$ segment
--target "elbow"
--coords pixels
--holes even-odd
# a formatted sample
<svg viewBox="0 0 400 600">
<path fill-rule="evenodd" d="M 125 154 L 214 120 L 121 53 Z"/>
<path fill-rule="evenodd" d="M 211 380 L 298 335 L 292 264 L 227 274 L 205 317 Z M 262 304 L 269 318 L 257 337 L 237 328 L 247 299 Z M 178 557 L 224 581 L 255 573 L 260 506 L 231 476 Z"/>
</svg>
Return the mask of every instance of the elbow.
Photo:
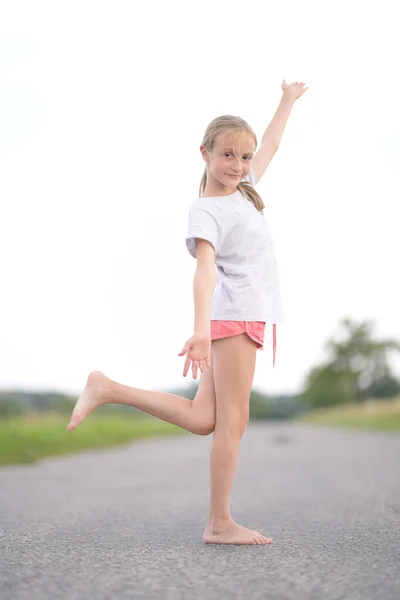
<svg viewBox="0 0 400 600">
<path fill-rule="evenodd" d="M 195 274 L 201 276 L 199 277 L 204 278 L 208 279 L 215 287 L 217 280 L 217 274 L 214 265 L 208 265 L 204 264 L 200 265 L 198 264 L 196 268 L 196 270 Z"/>
</svg>

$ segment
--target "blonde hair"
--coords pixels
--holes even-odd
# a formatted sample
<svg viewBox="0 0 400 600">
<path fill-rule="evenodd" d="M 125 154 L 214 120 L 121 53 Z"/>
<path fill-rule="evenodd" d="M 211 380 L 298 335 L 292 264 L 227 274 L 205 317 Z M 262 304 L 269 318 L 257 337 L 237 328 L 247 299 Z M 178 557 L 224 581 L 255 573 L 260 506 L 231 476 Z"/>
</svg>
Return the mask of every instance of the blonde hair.
<svg viewBox="0 0 400 600">
<path fill-rule="evenodd" d="M 209 152 L 213 151 L 218 133 L 225 132 L 227 133 L 234 132 L 238 133 L 245 132 L 249 134 L 253 137 L 257 148 L 257 139 L 255 133 L 246 121 L 239 117 L 229 115 L 225 115 L 216 118 L 209 123 L 207 127 L 203 139 L 202 144 Z M 248 200 L 253 203 L 256 209 L 261 212 L 265 207 L 264 203 L 259 195 L 250 183 L 246 181 L 243 181 L 238 184 L 237 188 L 243 195 Z M 206 186 L 207 178 L 207 166 L 205 166 L 204 172 L 200 183 L 199 194 L 201 196 Z"/>
</svg>

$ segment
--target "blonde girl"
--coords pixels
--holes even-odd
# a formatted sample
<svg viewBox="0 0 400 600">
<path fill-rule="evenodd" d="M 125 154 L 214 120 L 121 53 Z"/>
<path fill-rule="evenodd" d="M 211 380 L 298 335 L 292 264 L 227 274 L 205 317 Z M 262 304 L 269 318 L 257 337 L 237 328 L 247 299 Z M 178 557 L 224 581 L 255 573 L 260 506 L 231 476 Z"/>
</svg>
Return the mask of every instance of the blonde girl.
<svg viewBox="0 0 400 600">
<path fill-rule="evenodd" d="M 234 521 L 230 511 L 230 497 L 238 456 L 239 445 L 249 420 L 249 402 L 256 362 L 256 351 L 263 348 L 265 323 L 272 324 L 274 335 L 276 323 L 282 320 L 282 309 L 273 243 L 264 215 L 264 203 L 254 188 L 262 176 L 277 150 L 294 102 L 308 89 L 303 82 L 288 84 L 283 79 L 281 103 L 263 136 L 258 152 L 256 135 L 245 120 L 229 115 L 216 118 L 207 127 L 199 150 L 206 164 L 200 186 L 200 195 L 190 206 L 186 248 L 197 261 L 193 284 L 194 304 L 194 333 L 186 342 L 178 356 L 186 356 L 183 371 L 185 377 L 191 367 L 194 379 L 201 372 L 197 393 L 193 401 L 174 394 L 132 388 L 116 382 L 97 371 L 91 372 L 73 411 L 67 431 L 71 432 L 98 406 L 108 403 L 129 405 L 199 435 L 214 434 L 210 458 L 210 510 L 203 538 L 206 543 L 221 544 L 271 544 L 271 539 Z"/>
</svg>

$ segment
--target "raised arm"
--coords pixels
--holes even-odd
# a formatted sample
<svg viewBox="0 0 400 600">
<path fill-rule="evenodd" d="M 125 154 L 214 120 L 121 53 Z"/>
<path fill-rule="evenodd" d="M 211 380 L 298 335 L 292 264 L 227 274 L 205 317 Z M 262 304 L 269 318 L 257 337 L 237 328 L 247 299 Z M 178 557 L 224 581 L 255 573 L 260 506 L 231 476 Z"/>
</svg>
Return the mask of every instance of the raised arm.
<svg viewBox="0 0 400 600">
<path fill-rule="evenodd" d="M 252 168 L 254 169 L 256 182 L 257 183 L 264 173 L 276 152 L 279 147 L 282 136 L 287 123 L 290 112 L 295 102 L 309 87 L 304 87 L 304 83 L 295 82 L 289 85 L 283 79 L 282 86 L 282 96 L 279 105 L 273 118 L 262 137 L 261 144 L 252 161 Z"/>
</svg>

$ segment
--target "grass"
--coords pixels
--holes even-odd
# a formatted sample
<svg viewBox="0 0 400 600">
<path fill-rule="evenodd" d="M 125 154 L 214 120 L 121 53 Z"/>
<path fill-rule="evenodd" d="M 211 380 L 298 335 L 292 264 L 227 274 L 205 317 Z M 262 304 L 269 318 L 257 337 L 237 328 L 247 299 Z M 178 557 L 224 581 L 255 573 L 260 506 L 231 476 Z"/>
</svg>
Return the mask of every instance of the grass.
<svg viewBox="0 0 400 600">
<path fill-rule="evenodd" d="M 299 420 L 305 422 L 320 425 L 337 426 L 366 429 L 385 431 L 400 431 L 400 398 L 388 401 L 382 400 L 370 400 L 360 404 L 354 404 L 325 408 L 316 410 L 301 417 Z"/>
<path fill-rule="evenodd" d="M 24 463 L 32 463 L 44 457 L 76 452 L 86 449 L 118 445 L 138 439 L 147 437 L 185 434 L 186 431 L 176 426 L 150 416 L 132 415 L 110 415 L 99 411 L 97 415 L 92 415 L 80 425 L 77 429 L 70 433 L 65 430 L 69 420 L 69 416 L 51 413 L 25 415 L 21 417 L 0 421 L 0 465 Z"/>
<path fill-rule="evenodd" d="M 117 414 L 105 411 L 106 407 L 102 407 L 70 434 L 65 430 L 70 416 L 56 413 L 46 413 L 26 414 L 20 417 L 0 421 L 0 465 L 32 463 L 44 457 L 76 452 L 87 449 L 119 445 L 146 437 L 178 435 L 187 434 L 185 430 L 161 420 L 139 413 L 130 414 L 126 413 Z M 319 425 L 336 426 L 398 432 L 400 428 L 400 397 L 392 401 L 371 400 L 361 404 L 344 405 L 316 410 L 301 417 L 299 421 Z"/>
</svg>

